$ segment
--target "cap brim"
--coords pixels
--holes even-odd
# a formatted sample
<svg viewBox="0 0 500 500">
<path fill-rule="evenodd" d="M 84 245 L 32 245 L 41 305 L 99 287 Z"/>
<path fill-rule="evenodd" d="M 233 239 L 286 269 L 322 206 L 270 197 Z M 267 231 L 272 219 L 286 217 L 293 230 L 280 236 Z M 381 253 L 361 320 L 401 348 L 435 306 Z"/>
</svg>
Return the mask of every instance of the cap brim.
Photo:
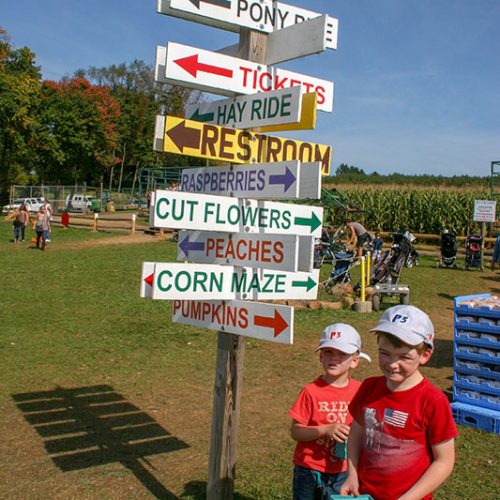
<svg viewBox="0 0 500 500">
<path fill-rule="evenodd" d="M 382 332 L 390 334 L 396 337 L 405 343 L 411 346 L 416 346 L 424 342 L 427 343 L 425 338 L 419 334 L 414 333 L 409 331 L 402 330 L 400 326 L 389 323 L 385 323 L 378 325 L 374 328 L 369 331 L 372 332 Z"/>
<path fill-rule="evenodd" d="M 329 348 L 336 349 L 347 354 L 352 354 L 358 351 L 358 349 L 350 344 L 342 344 L 337 341 L 332 341 L 328 340 L 330 341 L 320 342 L 320 343 L 318 347 L 315 351 L 316 352 L 322 349 Z"/>
</svg>

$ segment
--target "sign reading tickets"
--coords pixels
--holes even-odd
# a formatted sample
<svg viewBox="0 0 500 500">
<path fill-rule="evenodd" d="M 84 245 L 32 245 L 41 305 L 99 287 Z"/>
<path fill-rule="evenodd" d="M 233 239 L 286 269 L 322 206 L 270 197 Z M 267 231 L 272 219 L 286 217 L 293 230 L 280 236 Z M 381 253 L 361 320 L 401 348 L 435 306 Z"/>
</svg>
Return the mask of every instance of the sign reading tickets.
<svg viewBox="0 0 500 500">
<path fill-rule="evenodd" d="M 192 88 L 217 94 L 231 96 L 239 94 L 253 94 L 257 92 L 264 92 L 300 86 L 304 93 L 317 92 L 317 109 L 321 111 L 332 112 L 333 108 L 334 90 L 333 82 L 293 72 L 272 66 L 256 63 L 219 53 L 174 43 L 169 41 L 166 47 L 158 46 L 156 53 L 155 79 L 160 82 Z"/>
<path fill-rule="evenodd" d="M 240 164 L 278 162 L 293 160 L 299 160 L 303 162 L 321 162 L 322 175 L 330 175 L 332 150 L 330 146 L 271 136 L 194 121 L 171 116 L 157 117 L 154 146 L 155 150 L 192 156 Z M 163 142 L 159 137 L 163 129 Z"/>
</svg>

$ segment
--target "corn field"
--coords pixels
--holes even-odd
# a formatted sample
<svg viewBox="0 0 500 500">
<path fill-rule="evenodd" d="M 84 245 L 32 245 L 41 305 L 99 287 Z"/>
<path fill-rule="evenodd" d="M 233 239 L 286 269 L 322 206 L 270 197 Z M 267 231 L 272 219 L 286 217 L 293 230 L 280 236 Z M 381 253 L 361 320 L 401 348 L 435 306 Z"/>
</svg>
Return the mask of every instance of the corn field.
<svg viewBox="0 0 500 500">
<path fill-rule="evenodd" d="M 485 191 L 467 191 L 426 189 L 361 189 L 357 188 L 341 190 L 342 194 L 346 196 L 354 205 L 364 211 L 355 218 L 372 231 L 378 230 L 383 231 L 409 230 L 416 233 L 440 234 L 443 229 L 455 230 L 457 234 L 465 235 L 468 229 L 473 227 L 473 217 L 474 199 L 490 199 L 490 194 Z M 326 218 L 326 222 L 337 226 L 342 223 L 343 214 L 337 209 L 329 209 Z"/>
</svg>

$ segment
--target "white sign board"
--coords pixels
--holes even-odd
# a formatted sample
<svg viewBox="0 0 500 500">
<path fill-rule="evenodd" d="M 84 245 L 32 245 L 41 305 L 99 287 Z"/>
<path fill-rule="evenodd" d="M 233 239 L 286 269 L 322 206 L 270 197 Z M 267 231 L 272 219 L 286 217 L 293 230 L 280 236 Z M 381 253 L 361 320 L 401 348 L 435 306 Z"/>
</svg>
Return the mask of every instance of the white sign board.
<svg viewBox="0 0 500 500">
<path fill-rule="evenodd" d="M 157 9 L 159 13 L 173 16 L 235 32 L 239 32 L 241 27 L 248 28 L 268 33 L 286 28 L 320 16 L 322 14 L 283 3 L 269 0 L 157 0 Z M 327 15 L 327 48 L 336 49 L 338 38 L 338 20 Z"/>
<path fill-rule="evenodd" d="M 331 112 L 333 107 L 334 84 L 331 82 L 234 57 L 171 42 L 168 42 L 167 47 L 158 46 L 156 54 L 155 79 L 160 82 L 192 88 L 217 94 L 232 96 L 239 94 L 251 94 L 298 86 L 302 87 L 304 93 L 316 92 L 318 96 L 317 109 L 326 112 Z"/>
<path fill-rule="evenodd" d="M 239 198 L 272 199 L 319 199 L 321 195 L 321 162 L 303 163 L 297 160 L 292 161 L 247 165 L 237 165 L 222 167 L 210 167 L 190 168 L 182 170 L 181 177 L 180 191 L 184 192 L 223 195 Z"/>
<path fill-rule="evenodd" d="M 143 268 L 142 280 L 146 283 L 144 294 L 145 298 L 151 295 L 154 300 L 256 300 L 292 299 L 315 300 L 317 296 L 319 273 L 319 269 L 314 269 L 311 273 L 297 272 L 297 273 L 281 271 L 217 265 L 209 265 L 182 263 L 156 263 L 153 274 L 145 275 L 147 269 Z M 151 292 L 148 287 L 152 288 Z"/>
<path fill-rule="evenodd" d="M 150 206 L 150 223 L 152 227 L 161 228 L 184 229 L 227 232 L 234 233 L 289 234 L 320 237 L 323 212 L 323 208 L 303 205 L 241 199 L 209 195 L 157 190 Z"/>
<path fill-rule="evenodd" d="M 285 344 L 293 344 L 293 327 L 294 311 L 293 307 L 280 305 L 242 301 L 196 301 L 174 300 L 172 306 L 173 313 L 172 318 L 173 322 L 229 333 Z"/>
<path fill-rule="evenodd" d="M 215 264 L 227 264 L 248 267 L 256 267 L 268 269 L 275 269 L 294 272 L 298 271 L 311 272 L 313 265 L 314 239 L 310 236 L 280 235 L 225 233 L 202 231 L 180 231 L 178 241 L 178 255 L 177 260 Z"/>
<path fill-rule="evenodd" d="M 488 200 L 474 200 L 474 211 L 473 220 L 477 222 L 496 222 L 496 201 Z"/>
<path fill-rule="evenodd" d="M 219 101 L 205 102 L 193 105 L 187 105 L 185 113 L 186 119 L 200 121 L 235 128 L 251 128 L 300 122 L 301 117 L 302 101 L 302 92 L 301 87 L 297 86 L 268 92 L 261 92 L 249 95 L 245 95 Z"/>
</svg>

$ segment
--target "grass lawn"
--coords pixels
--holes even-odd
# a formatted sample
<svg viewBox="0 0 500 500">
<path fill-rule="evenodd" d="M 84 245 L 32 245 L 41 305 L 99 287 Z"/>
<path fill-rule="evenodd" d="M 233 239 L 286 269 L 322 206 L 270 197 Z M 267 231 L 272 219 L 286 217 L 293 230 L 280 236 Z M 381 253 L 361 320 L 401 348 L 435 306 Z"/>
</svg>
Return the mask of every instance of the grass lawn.
<svg viewBox="0 0 500 500">
<path fill-rule="evenodd" d="M 171 308 L 168 302 L 139 299 L 141 262 L 175 260 L 177 244 L 167 241 L 139 242 L 125 237 L 79 230 L 54 229 L 53 241 L 44 253 L 30 248 L 30 243 L 12 244 L 12 224 L 1 220 L 0 225 L 1 284 L 0 295 L 0 408 L 4 422 L 0 430 L 0 498 L 107 499 L 138 498 L 204 498 L 207 477 L 217 333 L 170 323 Z M 302 386 L 321 373 L 315 350 L 323 326 L 336 321 L 350 322 L 362 332 L 366 352 L 375 357 L 375 341 L 368 331 L 380 314 L 359 315 L 351 311 L 296 311 L 294 346 L 286 346 L 246 339 L 246 346 L 237 474 L 235 490 L 237 499 L 290 499 L 293 448 L 287 412 Z M 411 285 L 412 302 L 430 313 L 437 331 L 436 351 L 424 374 L 449 395 L 452 387 L 453 296 L 489 292 L 500 293 L 500 281 L 495 273 L 435 269 L 433 258 L 423 257 L 419 268 L 404 271 L 402 281 Z M 457 445 L 457 463 L 454 474 L 435 496 L 439 499 L 498 499 L 499 436 L 461 427 Z M 377 374 L 377 363 L 363 364 L 353 374 L 358 379 Z"/>
</svg>

